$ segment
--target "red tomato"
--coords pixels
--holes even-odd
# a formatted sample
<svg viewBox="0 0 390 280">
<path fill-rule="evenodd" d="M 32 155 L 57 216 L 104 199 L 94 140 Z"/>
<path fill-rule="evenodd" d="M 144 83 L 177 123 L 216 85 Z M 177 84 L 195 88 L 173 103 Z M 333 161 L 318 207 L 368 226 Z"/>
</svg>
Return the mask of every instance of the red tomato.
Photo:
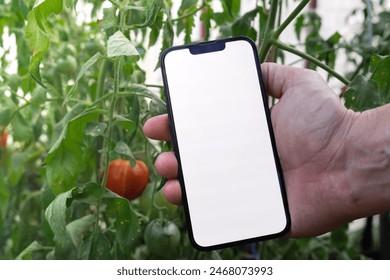
<svg viewBox="0 0 390 280">
<path fill-rule="evenodd" d="M 7 143 L 8 131 L 4 129 L 3 133 L 1 135 L 1 146 L 3 150 L 5 150 L 7 145 Z M 0 126 L 0 132 L 2 128 Z"/>
<path fill-rule="evenodd" d="M 130 200 L 137 198 L 142 193 L 146 186 L 149 180 L 149 171 L 145 163 L 139 160 L 136 160 L 136 164 L 134 168 L 132 168 L 129 161 L 120 159 L 117 159 L 110 162 L 108 172 L 107 182 L 106 187 L 117 194 Z"/>
</svg>

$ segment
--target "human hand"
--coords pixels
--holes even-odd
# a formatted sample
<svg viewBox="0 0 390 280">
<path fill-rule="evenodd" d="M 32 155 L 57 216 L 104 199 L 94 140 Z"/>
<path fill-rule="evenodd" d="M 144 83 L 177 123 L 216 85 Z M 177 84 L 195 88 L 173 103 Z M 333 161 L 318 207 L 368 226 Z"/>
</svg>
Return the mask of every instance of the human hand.
<svg viewBox="0 0 390 280">
<path fill-rule="evenodd" d="M 346 158 L 345 153 L 348 133 L 352 126 L 355 118 L 355 113 L 345 108 L 338 97 L 328 86 L 318 73 L 310 70 L 290 67 L 269 63 L 265 63 L 261 66 L 267 94 L 280 100 L 271 109 L 271 117 L 277 146 L 283 171 L 292 223 L 289 236 L 294 237 L 312 236 L 327 232 L 353 219 L 351 198 L 348 186 L 348 180 L 344 171 Z M 180 185 L 177 179 L 178 164 L 173 152 L 159 154 L 154 167 L 160 175 L 169 179 L 164 187 L 164 193 L 170 203 L 181 204 L 181 192 Z M 167 115 L 162 115 L 149 119 L 144 126 L 144 132 L 150 138 L 169 141 L 171 138 L 169 132 Z"/>
</svg>

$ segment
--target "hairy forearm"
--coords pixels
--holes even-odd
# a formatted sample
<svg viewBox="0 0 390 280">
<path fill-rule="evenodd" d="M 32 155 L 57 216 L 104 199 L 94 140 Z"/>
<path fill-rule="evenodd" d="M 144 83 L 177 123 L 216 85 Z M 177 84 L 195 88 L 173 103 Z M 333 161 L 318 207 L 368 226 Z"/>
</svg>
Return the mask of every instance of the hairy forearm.
<svg viewBox="0 0 390 280">
<path fill-rule="evenodd" d="M 381 213 L 386 211 L 390 211 L 390 104 L 355 115 L 355 121 L 351 128 L 347 145 L 346 168 L 351 200 L 353 208 L 353 214 L 357 217 L 366 216 Z"/>
</svg>

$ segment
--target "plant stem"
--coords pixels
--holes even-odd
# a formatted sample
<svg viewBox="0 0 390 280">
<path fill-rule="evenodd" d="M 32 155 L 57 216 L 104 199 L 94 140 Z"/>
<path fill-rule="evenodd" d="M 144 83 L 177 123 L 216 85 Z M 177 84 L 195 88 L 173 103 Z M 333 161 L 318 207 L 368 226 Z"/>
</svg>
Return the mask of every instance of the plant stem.
<svg viewBox="0 0 390 280">
<path fill-rule="evenodd" d="M 122 56 L 114 58 L 114 87 L 109 108 L 108 117 L 108 126 L 105 135 L 106 140 L 104 145 L 105 151 L 104 171 L 103 178 L 101 184 L 101 191 L 97 206 L 97 221 L 95 227 L 95 231 L 99 230 L 98 229 L 98 224 L 100 212 L 100 207 L 102 202 L 102 198 L 107 182 L 109 165 L 111 157 L 110 155 L 112 142 L 112 138 L 114 117 L 115 110 L 118 97 L 120 78 L 120 73 Z M 126 12 L 121 9 L 128 4 L 128 0 L 124 0 L 120 8 L 119 15 L 119 20 L 120 26 L 119 30 L 122 30 L 125 25 L 126 16 Z M 103 98 L 104 96 L 100 97 Z"/>
<path fill-rule="evenodd" d="M 279 5 L 279 0 L 272 0 L 271 4 L 270 13 L 267 21 L 267 25 L 265 31 L 264 38 L 259 54 L 259 59 L 261 63 L 264 62 L 272 45 L 271 45 L 270 41 L 273 37 L 273 33 L 274 31 L 277 14 L 277 12 Z"/>
<path fill-rule="evenodd" d="M 119 2 L 118 4 L 118 2 L 113 0 L 109 0 L 109 3 L 110 1 L 113 5 L 114 6 L 119 9 L 121 9 L 121 6 Z"/>
<path fill-rule="evenodd" d="M 285 44 L 278 40 L 271 40 L 271 44 L 272 44 L 278 48 L 283 50 L 294 54 L 301 57 L 314 64 L 323 69 L 336 78 L 346 85 L 347 85 L 351 82 L 350 81 L 325 64 L 314 57 L 310 55 L 300 51 L 296 49 L 295 48 Z"/>
<path fill-rule="evenodd" d="M 108 175 L 108 170 L 110 159 L 110 150 L 112 141 L 111 140 L 113 129 L 114 116 L 116 104 L 118 97 L 119 85 L 120 77 L 120 73 L 121 57 L 117 57 L 114 62 L 114 92 L 112 93 L 110 105 L 109 109 L 108 124 L 107 130 L 106 133 L 106 149 L 105 153 L 106 159 L 105 157 L 104 174 L 103 179 L 101 185 L 102 189 L 105 189 Z"/>
<path fill-rule="evenodd" d="M 267 22 L 266 32 L 265 30 L 266 35 L 273 31 L 275 27 L 276 17 L 277 19 L 277 13 L 279 5 L 279 0 L 272 0 L 271 5 L 270 11 L 269 18 Z"/>
<path fill-rule="evenodd" d="M 303 9 L 311 0 L 302 0 L 289 16 L 287 17 L 277 29 L 275 29 L 275 24 L 278 7 L 279 1 L 273 0 L 271 4 L 271 8 L 270 13 L 268 20 L 263 43 L 259 53 L 259 59 L 261 63 L 265 61 L 272 46 L 271 40 L 278 40 L 280 35 L 285 29 L 298 15 Z"/>
<path fill-rule="evenodd" d="M 367 25 L 365 36 L 366 43 L 370 46 L 372 46 L 373 34 L 372 14 L 373 7 L 372 6 L 372 0 L 365 0 L 366 4 L 367 15 L 366 18 L 366 27 Z"/>
<path fill-rule="evenodd" d="M 143 84 L 147 87 L 149 87 L 162 89 L 165 87 L 161 85 L 149 84 Z"/>
<path fill-rule="evenodd" d="M 106 149 L 105 153 L 106 157 L 104 167 L 104 174 L 101 186 L 103 190 L 105 189 L 107 180 L 108 172 L 108 168 L 110 160 L 110 153 L 112 140 L 111 138 L 113 130 L 113 126 L 114 116 L 119 90 L 120 76 L 121 62 L 122 58 L 120 55 L 119 57 L 115 57 L 114 62 L 114 89 L 112 94 L 111 99 L 109 110 L 108 121 L 108 125 L 105 137 L 106 137 Z M 121 6 L 119 6 L 119 30 L 122 30 L 126 23 L 126 12 L 122 9 L 128 4 L 128 0 L 124 0 Z M 104 98 L 107 96 L 102 96 L 100 98 Z"/>
<path fill-rule="evenodd" d="M 195 10 L 191 12 L 190 12 L 187 14 L 181 16 L 174 19 L 171 19 L 172 22 L 181 20 L 193 15 L 200 11 L 208 5 L 204 2 L 203 1 L 202 5 Z"/>
<path fill-rule="evenodd" d="M 97 105 L 112 95 L 112 93 L 108 93 L 104 95 L 94 101 L 90 106 L 92 107 Z M 103 106 L 104 105 L 100 106 L 103 107 Z"/>
<path fill-rule="evenodd" d="M 13 112 L 10 117 L 9 120 L 10 121 L 14 118 L 16 114 L 22 110 L 30 105 L 30 103 L 26 103 L 24 104 L 19 107 L 14 111 Z"/>
<path fill-rule="evenodd" d="M 298 5 L 289 15 L 275 31 L 274 33 L 274 37 L 275 39 L 279 39 L 279 37 L 281 34 L 285 29 L 299 14 L 305 7 L 310 1 L 311 0 L 302 0 Z"/>
<path fill-rule="evenodd" d="M 94 102 L 93 101 L 93 106 L 99 104 L 102 109 L 104 106 L 104 87 L 105 79 L 109 63 L 107 60 L 104 60 L 99 70 L 98 80 L 97 81 L 96 98 Z M 98 152 L 102 147 L 104 142 L 102 137 L 98 137 L 97 140 L 96 145 L 96 149 L 95 156 L 96 154 L 95 165 L 95 179 L 98 184 L 99 181 L 101 176 L 99 171 L 100 169 L 101 158 L 102 154 Z M 99 122 L 103 122 L 103 115 L 99 115 Z"/>
<path fill-rule="evenodd" d="M 118 97 L 136 96 L 141 97 L 145 97 L 154 100 L 160 104 L 164 106 L 166 106 L 165 102 L 156 96 L 154 95 L 141 93 L 139 92 L 119 92 L 118 95 Z"/>
<path fill-rule="evenodd" d="M 99 74 L 98 76 L 96 94 L 96 98 L 95 102 L 99 100 L 103 96 L 104 92 L 104 86 L 106 74 L 108 67 L 108 63 L 110 63 L 106 60 L 104 60 L 99 70 Z"/>
</svg>

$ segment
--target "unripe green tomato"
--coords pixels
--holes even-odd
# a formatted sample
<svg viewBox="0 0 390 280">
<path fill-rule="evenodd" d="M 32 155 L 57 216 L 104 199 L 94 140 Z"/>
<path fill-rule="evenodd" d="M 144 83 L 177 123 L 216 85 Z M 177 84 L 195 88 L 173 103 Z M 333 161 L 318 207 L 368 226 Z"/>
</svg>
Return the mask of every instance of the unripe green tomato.
<svg viewBox="0 0 390 280">
<path fill-rule="evenodd" d="M 71 75 L 75 73 L 77 69 L 77 60 L 72 56 L 68 55 L 64 58 L 60 58 L 57 63 L 56 68 L 60 73 L 68 75 Z"/>
<path fill-rule="evenodd" d="M 18 87 L 19 87 L 21 82 L 21 78 L 16 74 L 12 74 L 7 77 L 7 83 L 9 86 L 11 88 L 16 91 Z"/>
<path fill-rule="evenodd" d="M 145 81 L 145 72 L 140 70 L 135 70 L 132 75 L 131 80 L 132 78 L 133 83 L 139 84 L 143 84 Z"/>
<path fill-rule="evenodd" d="M 102 54 L 104 54 L 104 47 L 99 42 L 95 41 L 90 41 L 86 43 L 84 49 L 88 54 L 88 55 L 92 56 L 99 52 Z"/>
<path fill-rule="evenodd" d="M 77 55 L 78 52 L 77 49 L 74 45 L 67 43 L 66 43 L 63 49 L 63 55 L 66 55 L 73 56 L 73 57 Z"/>
<path fill-rule="evenodd" d="M 180 232 L 177 226 L 172 222 L 167 220 L 159 219 L 155 219 L 150 222 L 146 227 L 144 233 L 144 239 L 147 246 L 150 252 L 156 255 L 163 257 L 168 257 L 172 255 L 176 251 L 180 241 Z"/>
<path fill-rule="evenodd" d="M 41 75 L 44 80 L 50 84 L 54 85 L 56 78 L 56 69 L 55 69 L 52 67 L 47 67 L 49 68 L 45 68 L 41 71 Z"/>
</svg>

